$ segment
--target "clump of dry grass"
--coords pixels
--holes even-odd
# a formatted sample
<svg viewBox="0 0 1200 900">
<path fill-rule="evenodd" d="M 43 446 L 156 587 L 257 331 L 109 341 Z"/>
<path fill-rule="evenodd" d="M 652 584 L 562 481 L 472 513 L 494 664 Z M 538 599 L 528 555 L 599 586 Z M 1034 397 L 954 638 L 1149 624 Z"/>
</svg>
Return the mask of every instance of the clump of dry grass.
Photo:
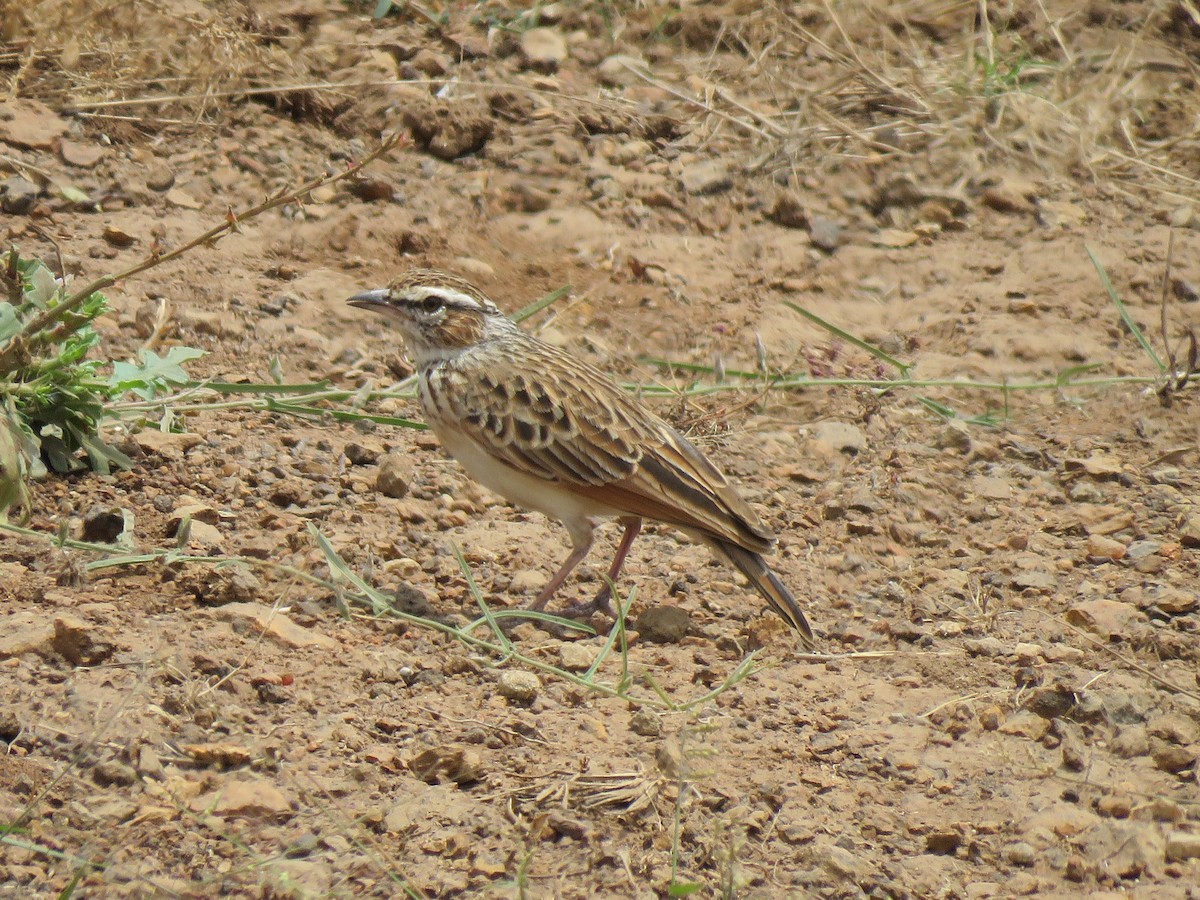
<svg viewBox="0 0 1200 900">
<path fill-rule="evenodd" d="M 765 141 L 758 162 L 765 171 L 787 170 L 803 160 L 807 166 L 875 165 L 888 158 L 910 158 L 915 169 L 933 165 L 945 173 L 948 158 L 958 157 L 955 173 L 972 176 L 998 165 L 1038 170 L 1045 174 L 1135 180 L 1187 195 L 1199 185 L 1194 160 L 1200 157 L 1200 92 L 1193 58 L 1200 40 L 1200 19 L 1191 4 L 1165 0 L 1129 7 L 1036 0 L 961 0 L 890 2 L 775 4 L 749 9 L 734 0 L 738 15 L 705 14 L 713 26 L 704 37 L 713 48 L 734 48 L 747 64 L 726 72 L 716 52 L 704 79 L 712 87 L 705 101 L 722 123 L 733 119 Z M 678 34 L 697 40 L 697 29 L 685 12 Z M 756 86 L 756 96 L 735 96 L 721 85 Z"/>
<path fill-rule="evenodd" d="M 157 95 L 186 97 L 186 103 L 163 103 L 155 110 L 164 116 L 181 110 L 194 122 L 210 118 L 223 106 L 226 93 L 255 85 L 291 82 L 305 74 L 297 57 L 284 43 L 280 31 L 265 22 L 250 5 L 222 1 L 211 4 L 153 2 L 111 3 L 100 0 L 62 0 L 58 2 L 13 7 L 1 25 L 5 45 L 0 54 L 0 97 L 33 97 L 62 109 Z"/>
</svg>

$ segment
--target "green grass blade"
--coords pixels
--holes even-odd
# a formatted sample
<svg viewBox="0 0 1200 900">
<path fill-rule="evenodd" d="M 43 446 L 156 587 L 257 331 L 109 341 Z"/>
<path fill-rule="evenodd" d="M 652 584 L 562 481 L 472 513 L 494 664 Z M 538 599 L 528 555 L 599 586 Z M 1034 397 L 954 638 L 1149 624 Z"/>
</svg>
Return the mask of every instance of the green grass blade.
<svg viewBox="0 0 1200 900">
<path fill-rule="evenodd" d="M 881 349 L 855 336 L 794 303 L 784 300 L 784 305 L 830 333 L 866 352 L 877 359 L 890 365 L 897 369 L 904 378 L 908 378 L 912 365 L 903 363 Z"/>
<path fill-rule="evenodd" d="M 569 284 L 561 287 L 523 308 L 512 316 L 512 320 L 519 323 L 541 311 L 569 294 L 573 286 Z"/>
<path fill-rule="evenodd" d="M 1122 321 L 1157 368 L 1160 374 L 1166 372 L 1166 366 L 1159 357 L 1148 339 L 1134 320 L 1127 307 L 1118 294 L 1103 266 L 1094 253 L 1089 245 L 1085 244 L 1084 248 L 1112 302 L 1116 307 Z"/>
</svg>

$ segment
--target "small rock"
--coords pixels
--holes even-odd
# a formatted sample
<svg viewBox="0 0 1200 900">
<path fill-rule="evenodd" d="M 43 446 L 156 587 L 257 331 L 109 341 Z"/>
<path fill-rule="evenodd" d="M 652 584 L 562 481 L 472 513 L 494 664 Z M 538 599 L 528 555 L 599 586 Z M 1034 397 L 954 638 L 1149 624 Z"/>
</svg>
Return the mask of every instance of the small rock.
<svg viewBox="0 0 1200 900">
<path fill-rule="evenodd" d="M 648 608 L 638 618 L 634 628 L 642 639 L 654 643 L 678 643 L 686 636 L 690 628 L 690 617 L 686 611 L 676 606 L 655 605 Z"/>
<path fill-rule="evenodd" d="M 275 786 L 264 780 L 230 780 L 221 784 L 215 793 L 201 796 L 192 801 L 192 809 L 198 812 L 210 812 L 221 817 L 275 820 L 285 820 L 293 815 L 292 807 L 286 796 Z"/>
<path fill-rule="evenodd" d="M 1150 540 L 1138 540 L 1132 542 L 1126 549 L 1126 556 L 1131 560 L 1137 560 L 1157 554 L 1162 548 L 1161 542 Z"/>
<path fill-rule="evenodd" d="M 979 715 L 980 726 L 986 731 L 996 731 L 1003 722 L 1003 712 L 1000 707 L 993 705 L 981 711 Z"/>
<path fill-rule="evenodd" d="M 136 766 L 137 773 L 144 778 L 162 779 L 165 771 L 160 758 L 154 748 L 148 745 L 143 745 L 139 748 Z"/>
<path fill-rule="evenodd" d="M 835 420 L 828 420 L 818 423 L 812 430 L 812 441 L 824 445 L 834 451 L 853 457 L 857 457 L 866 449 L 867 441 L 865 434 L 860 428 L 852 424 Z"/>
<path fill-rule="evenodd" d="M 1184 615 L 1195 611 L 1200 603 L 1200 599 L 1195 592 L 1181 590 L 1173 588 L 1165 588 L 1149 598 L 1155 608 L 1168 615 Z"/>
<path fill-rule="evenodd" d="M 144 454 L 154 454 L 169 460 L 181 459 L 186 452 L 204 441 L 200 435 L 192 433 L 165 432 L 154 429 L 144 429 L 134 434 L 133 439 L 138 449 Z"/>
<path fill-rule="evenodd" d="M 1087 552 L 1090 557 L 1115 560 L 1122 559 L 1126 554 L 1126 547 L 1122 542 L 1102 535 L 1090 535 L 1087 542 Z"/>
<path fill-rule="evenodd" d="M 534 213 L 542 212 L 550 208 L 553 203 L 553 196 L 548 192 L 520 180 L 512 186 L 510 208 L 517 212 Z"/>
<path fill-rule="evenodd" d="M 1012 583 L 1015 588 L 1021 591 L 1053 592 L 1058 586 L 1058 578 L 1049 572 L 1037 571 L 1020 572 L 1012 578 Z"/>
<path fill-rule="evenodd" d="M 13 176 L 0 183 L 0 208 L 6 213 L 13 215 L 25 215 L 32 209 L 40 193 L 40 188 L 35 184 L 20 176 Z"/>
<path fill-rule="evenodd" d="M 336 650 L 340 645 L 330 637 L 297 624 L 280 611 L 260 603 L 240 602 L 226 604 L 216 608 L 215 613 L 218 618 L 264 634 L 285 647 L 294 648 L 315 647 L 328 650 Z"/>
<path fill-rule="evenodd" d="M 1118 792 L 1104 795 L 1097 801 L 1096 810 L 1100 815 L 1111 818 L 1124 819 L 1129 817 L 1132 810 L 1132 804 L 1129 796 Z"/>
<path fill-rule="evenodd" d="M 546 27 L 530 28 L 522 34 L 519 41 L 519 46 L 525 65 L 530 68 L 545 72 L 554 72 L 561 63 L 567 59 L 569 53 L 566 40 L 557 29 Z"/>
<path fill-rule="evenodd" d="M 166 164 L 156 161 L 148 166 L 145 176 L 145 184 L 148 189 L 159 193 L 168 191 L 175 184 L 175 174 Z"/>
<path fill-rule="evenodd" d="M 484 261 L 468 256 L 459 256 L 454 258 L 454 268 L 470 278 L 489 279 L 494 278 L 496 274 L 494 268 Z"/>
<path fill-rule="evenodd" d="M 989 500 L 1010 500 L 1013 494 L 1013 485 L 1008 479 L 994 476 L 979 476 L 972 479 L 971 486 L 975 494 L 981 498 Z"/>
<path fill-rule="evenodd" d="M 1064 201 L 1044 200 L 1039 198 L 1036 202 L 1037 208 L 1037 221 L 1044 227 L 1065 229 L 1078 226 L 1084 223 L 1088 217 L 1085 210 L 1076 204 Z"/>
<path fill-rule="evenodd" d="M 52 652 L 51 645 L 55 632 L 53 625 L 41 618 L 32 614 L 18 614 L 5 617 L 3 629 L 0 629 L 0 659 L 23 656 L 28 653 L 36 653 L 40 655 L 47 655 Z"/>
<path fill-rule="evenodd" d="M 375 483 L 375 488 L 386 496 L 398 499 L 404 497 L 408 492 L 412 471 L 412 460 L 410 455 L 396 450 L 386 455 L 380 463 Z"/>
<path fill-rule="evenodd" d="M 189 521 L 188 528 L 187 542 L 189 546 L 203 548 L 214 548 L 219 549 L 224 546 L 225 537 L 216 526 L 200 521 Z"/>
<path fill-rule="evenodd" d="M 959 829 L 951 828 L 942 830 L 935 830 L 927 834 L 925 838 L 927 852 L 938 854 L 954 854 L 962 843 L 963 835 Z"/>
<path fill-rule="evenodd" d="M 834 253 L 842 243 L 842 226 L 835 220 L 822 216 L 812 216 L 809 223 L 809 237 L 812 244 L 819 249 L 828 254 Z"/>
<path fill-rule="evenodd" d="M 1014 647 L 1013 652 L 1017 659 L 1018 664 L 1023 665 L 1037 665 L 1044 657 L 1044 652 L 1041 646 L 1030 642 L 1019 642 Z"/>
<path fill-rule="evenodd" d="M 1004 653 L 1004 646 L 1002 642 L 993 636 L 988 636 L 980 639 L 967 639 L 963 641 L 963 646 L 967 653 L 973 656 L 995 657 Z"/>
<path fill-rule="evenodd" d="M 115 786 L 128 786 L 136 783 L 138 779 L 135 770 L 127 764 L 114 759 L 107 759 L 99 762 L 92 768 L 92 777 L 95 782 L 102 787 Z"/>
<path fill-rule="evenodd" d="M 1024 867 L 1030 867 L 1034 865 L 1036 861 L 1037 855 L 1033 846 L 1026 842 L 1022 841 L 1011 844 L 1004 851 L 1005 858 L 1012 864 Z"/>
<path fill-rule="evenodd" d="M 1027 703 L 1027 708 L 1044 719 L 1051 719 L 1060 718 L 1069 714 L 1076 704 L 1076 696 L 1074 690 L 1059 683 L 1034 690 Z"/>
<path fill-rule="evenodd" d="M 1027 710 L 1023 710 L 1018 712 L 1003 723 L 998 730 L 1002 733 L 1017 736 L 1025 737 L 1032 740 L 1040 740 L 1047 732 L 1049 728 L 1048 721 L 1035 713 Z"/>
<path fill-rule="evenodd" d="M 66 121 L 45 104 L 33 99 L 10 99 L 0 102 L 0 141 L 21 148 L 36 150 L 49 150 L 55 141 L 66 135 L 68 128 Z"/>
<path fill-rule="evenodd" d="M 560 665 L 564 670 L 573 672 L 584 671 L 588 670 L 595 661 L 596 655 L 595 651 L 586 645 L 575 642 L 566 642 L 559 646 Z"/>
<path fill-rule="evenodd" d="M 1086 880 L 1090 873 L 1090 866 L 1087 860 L 1079 854 L 1071 854 L 1067 859 L 1064 868 L 1064 876 L 1069 880 L 1075 882 L 1082 882 Z"/>
<path fill-rule="evenodd" d="M 1181 862 L 1191 859 L 1200 858 L 1200 834 L 1196 834 L 1179 831 L 1173 831 L 1167 836 L 1165 854 L 1166 860 Z"/>
<path fill-rule="evenodd" d="M 1148 755 L 1150 751 L 1150 746 L 1147 728 L 1139 725 L 1127 725 L 1119 728 L 1109 744 L 1109 749 L 1117 756 L 1128 759 Z"/>
<path fill-rule="evenodd" d="M 96 626 L 68 613 L 61 613 L 54 618 L 54 636 L 51 643 L 54 650 L 72 665 L 95 665 L 111 657 L 115 651 L 114 645 L 98 635 Z"/>
<path fill-rule="evenodd" d="M 718 160 L 703 160 L 683 167 L 678 174 L 680 185 L 687 194 L 698 196 L 705 196 L 720 193 L 732 188 L 732 179 L 726 165 Z"/>
<path fill-rule="evenodd" d="M 935 448 L 943 450 L 952 450 L 965 455 L 971 451 L 972 441 L 968 427 L 965 423 L 958 421 L 950 421 L 943 426 L 934 439 Z"/>
<path fill-rule="evenodd" d="M 1118 878 L 1129 879 L 1138 878 L 1162 862 L 1165 856 L 1165 839 L 1159 832 L 1157 826 L 1140 826 L 1129 829 L 1124 835 L 1117 835 L 1119 842 L 1117 851 L 1107 860 L 1107 869 Z"/>
<path fill-rule="evenodd" d="M 1144 620 L 1143 614 L 1132 604 L 1101 598 L 1079 604 L 1069 609 L 1066 614 L 1066 621 L 1111 641 L 1115 637 L 1127 636 L 1133 626 Z"/>
<path fill-rule="evenodd" d="M 809 222 L 807 211 L 801 199 L 794 192 L 786 191 L 778 195 L 768 215 L 771 220 L 785 227 L 800 229 L 808 228 Z"/>
<path fill-rule="evenodd" d="M 420 779 L 428 784 L 437 784 L 451 782 L 460 786 L 473 784 L 482 780 L 486 770 L 481 756 L 474 748 L 446 747 L 431 748 L 421 753 L 407 764 L 410 770 Z"/>
<path fill-rule="evenodd" d="M 541 590 L 546 580 L 545 576 L 537 570 L 523 569 L 513 573 L 508 589 L 509 594 L 520 595 L 532 593 Z"/>
<path fill-rule="evenodd" d="M 648 737 L 658 737 L 662 734 L 663 728 L 661 718 L 651 710 L 641 707 L 632 714 L 630 721 L 630 730 L 637 735 Z"/>
<path fill-rule="evenodd" d="M 498 692 L 511 702 L 521 704 L 531 703 L 537 696 L 541 687 L 540 679 L 533 673 L 521 670 L 506 670 L 500 674 L 498 681 Z"/>
<path fill-rule="evenodd" d="M 1171 745 L 1161 747 L 1153 751 L 1152 756 L 1156 766 L 1161 770 L 1171 773 L 1180 773 L 1194 766 L 1200 755 L 1200 747 L 1194 745 L 1189 747 Z"/>
<path fill-rule="evenodd" d="M 996 184 L 989 186 L 982 192 L 981 199 L 983 204 L 999 212 L 1012 213 L 1033 213 L 1035 208 L 1032 201 L 1037 192 L 1037 185 L 1018 176 L 1001 176 Z"/>
<path fill-rule="evenodd" d="M 1200 515 L 1192 515 L 1187 517 L 1182 526 L 1178 532 L 1178 540 L 1182 546 L 1191 548 L 1200 547 Z"/>
<path fill-rule="evenodd" d="M 220 522 L 220 513 L 214 506 L 190 497 L 184 497 L 177 501 L 168 520 L 168 536 L 174 536 L 185 519 L 195 522 L 201 522 L 215 526 Z"/>
<path fill-rule="evenodd" d="M 60 154 L 65 162 L 75 167 L 89 169 L 95 166 L 105 154 L 105 148 L 97 144 L 86 144 L 67 139 L 63 139 L 60 143 Z"/>
<path fill-rule="evenodd" d="M 355 441 L 345 445 L 343 452 L 348 462 L 352 465 L 373 465 L 379 460 L 380 452 L 379 448 L 368 447 Z"/>
<path fill-rule="evenodd" d="M 114 543 L 119 539 L 125 530 L 126 520 L 124 511 L 119 508 L 96 505 L 90 508 L 83 518 L 81 537 L 84 541 L 109 544 Z"/>
</svg>

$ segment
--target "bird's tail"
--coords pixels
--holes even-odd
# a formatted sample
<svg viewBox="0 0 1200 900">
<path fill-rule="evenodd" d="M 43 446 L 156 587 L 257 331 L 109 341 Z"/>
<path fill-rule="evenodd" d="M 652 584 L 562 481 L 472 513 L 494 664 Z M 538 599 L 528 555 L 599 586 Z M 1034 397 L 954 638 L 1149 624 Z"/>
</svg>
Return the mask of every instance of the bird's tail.
<svg viewBox="0 0 1200 900">
<path fill-rule="evenodd" d="M 809 649 L 816 649 L 815 638 L 802 609 L 792 594 L 767 564 L 761 555 L 727 541 L 709 539 L 714 547 L 734 566 L 745 575 L 774 611 L 799 633 L 802 643 Z"/>
</svg>

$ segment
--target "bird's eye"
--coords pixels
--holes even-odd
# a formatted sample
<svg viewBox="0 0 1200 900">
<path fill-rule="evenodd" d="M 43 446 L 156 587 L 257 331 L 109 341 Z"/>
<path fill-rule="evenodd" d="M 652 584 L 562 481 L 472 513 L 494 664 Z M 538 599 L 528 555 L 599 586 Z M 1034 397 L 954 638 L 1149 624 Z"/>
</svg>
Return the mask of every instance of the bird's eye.
<svg viewBox="0 0 1200 900">
<path fill-rule="evenodd" d="M 421 303 L 421 307 L 424 312 L 428 314 L 433 314 L 441 310 L 444 306 L 443 300 L 435 295 L 424 298 Z"/>
</svg>

